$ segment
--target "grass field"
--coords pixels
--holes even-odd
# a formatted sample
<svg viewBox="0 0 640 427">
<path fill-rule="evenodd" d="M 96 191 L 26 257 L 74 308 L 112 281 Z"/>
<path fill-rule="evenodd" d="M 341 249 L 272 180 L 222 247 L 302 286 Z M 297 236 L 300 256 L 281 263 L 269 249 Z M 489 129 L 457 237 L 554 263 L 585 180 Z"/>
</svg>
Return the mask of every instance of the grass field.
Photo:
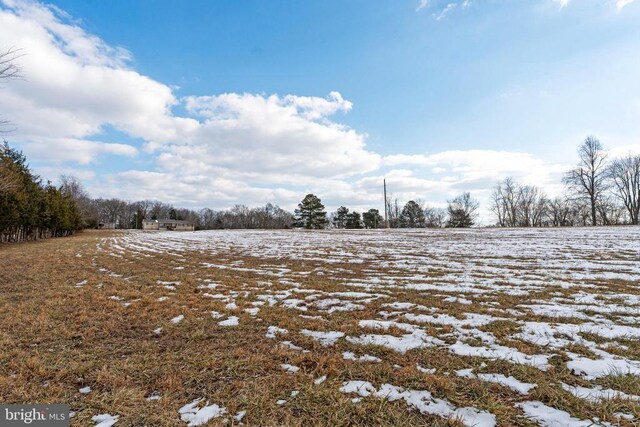
<svg viewBox="0 0 640 427">
<path fill-rule="evenodd" d="M 73 237 L 0 247 L 0 402 L 69 403 L 74 414 L 71 425 L 132 426 L 232 425 L 314 425 L 555 426 L 640 425 L 640 227 L 525 230 L 305 231 L 220 231 L 185 233 L 87 232 Z"/>
</svg>

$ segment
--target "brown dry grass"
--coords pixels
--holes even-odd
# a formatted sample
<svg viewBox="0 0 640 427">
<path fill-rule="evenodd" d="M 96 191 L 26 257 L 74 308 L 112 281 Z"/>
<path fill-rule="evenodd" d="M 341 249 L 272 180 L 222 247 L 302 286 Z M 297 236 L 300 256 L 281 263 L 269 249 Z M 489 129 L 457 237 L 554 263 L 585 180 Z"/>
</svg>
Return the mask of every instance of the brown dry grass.
<svg viewBox="0 0 640 427">
<path fill-rule="evenodd" d="M 199 397 L 226 407 L 231 415 L 246 409 L 245 425 L 452 426 L 457 422 L 420 414 L 403 403 L 368 398 L 357 404 L 338 390 L 343 381 L 363 378 L 377 386 L 388 383 L 431 392 L 435 397 L 445 398 L 457 406 L 472 406 L 495 413 L 501 426 L 532 426 L 512 404 L 525 400 L 539 400 L 580 417 L 617 421 L 614 412 L 630 412 L 640 416 L 638 403 L 618 401 L 592 405 L 560 389 L 558 382 L 581 383 L 559 363 L 547 372 L 524 366 L 452 355 L 443 349 L 427 348 L 400 354 L 381 347 L 358 347 L 342 340 L 333 347 L 324 347 L 311 338 L 295 332 L 304 329 L 344 331 L 348 336 L 361 334 L 357 320 L 377 318 L 383 300 L 373 301 L 363 311 L 332 314 L 326 321 L 302 319 L 296 311 L 277 306 L 262 306 L 257 320 L 241 310 L 263 290 L 265 278 L 254 273 L 201 267 L 209 256 L 196 251 L 179 256 L 167 252 L 147 259 L 129 251 L 120 257 L 97 249 L 96 244 L 117 233 L 90 231 L 73 237 L 0 247 L 0 402 L 68 403 L 76 413 L 72 425 L 92 425 L 91 416 L 101 413 L 119 414 L 118 426 L 182 426 L 177 409 Z M 478 366 L 485 361 L 486 369 L 538 385 L 526 399 L 506 387 L 454 376 L 454 370 Z M 202 297 L 202 277 L 221 283 L 223 292 L 240 291 L 236 300 L 240 322 L 238 327 L 223 327 L 209 314 L 213 310 L 225 313 L 224 302 Z M 467 307 L 431 299 L 424 292 L 398 290 L 392 299 L 426 305 L 455 316 Z M 330 292 L 346 290 L 335 278 L 310 275 L 297 278 L 302 287 Z M 291 330 L 286 339 L 312 351 L 307 353 L 283 348 L 278 341 L 264 337 L 270 324 Z M 637 377 L 614 377 L 603 378 L 602 383 L 635 394 L 640 393 Z M 512 320 L 496 322 L 483 328 L 502 340 L 518 329 Z M 346 350 L 381 357 L 381 364 L 361 364 L 343 360 L 341 353 Z M 257 268 L 271 262 L 227 252 L 225 264 L 241 261 L 246 268 Z M 270 264 L 286 264 L 293 272 L 322 267 L 321 263 L 283 259 Z M 376 265 L 363 264 L 333 265 L 346 268 L 340 277 L 356 278 Z M 517 297 L 502 295 L 498 302 L 501 308 L 514 308 L 522 301 Z M 542 350 L 526 343 L 504 341 L 523 352 L 533 354 Z M 157 280 L 182 282 L 174 293 L 156 284 Z M 302 368 L 297 374 L 285 373 L 279 365 L 286 362 Z M 436 374 L 424 374 L 415 369 L 416 364 L 436 368 Z M 446 327 L 423 325 L 433 336 L 446 331 Z M 552 292 L 569 292 L 555 287 L 535 296 L 539 299 Z M 314 386 L 313 379 L 327 374 L 327 382 Z M 276 281 L 269 287 L 273 291 L 289 289 Z M 176 326 L 168 320 L 182 314 L 186 318 Z M 490 314 L 486 307 L 474 304 L 474 312 Z M 153 392 L 163 396 L 158 402 L 145 400 Z M 83 396 L 77 389 L 89 385 L 93 392 Z M 631 353 L 639 355 L 637 342 L 630 342 Z M 221 419 L 213 419 L 209 425 L 223 424 Z M 489 296 L 477 296 L 476 301 L 489 300 Z M 282 406 L 275 404 L 280 398 L 288 401 Z M 301 391 L 296 397 L 289 397 L 292 390 Z M 162 335 L 152 332 L 162 326 Z M 173 269 L 186 263 L 185 270 Z M 86 279 L 84 287 L 75 286 Z"/>
</svg>

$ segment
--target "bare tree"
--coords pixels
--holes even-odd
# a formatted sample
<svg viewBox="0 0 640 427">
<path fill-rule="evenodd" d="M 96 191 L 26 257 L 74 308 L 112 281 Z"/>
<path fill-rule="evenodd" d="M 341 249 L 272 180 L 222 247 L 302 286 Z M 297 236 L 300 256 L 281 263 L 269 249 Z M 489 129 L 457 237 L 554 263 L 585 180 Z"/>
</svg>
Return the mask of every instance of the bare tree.
<svg viewBox="0 0 640 427">
<path fill-rule="evenodd" d="M 517 183 L 511 178 L 507 178 L 495 186 L 491 196 L 491 209 L 497 217 L 497 224 L 502 227 L 538 227 L 543 225 L 548 203 L 546 196 L 542 190 L 535 186 L 527 185 L 523 186 Z"/>
<path fill-rule="evenodd" d="M 401 209 L 398 198 L 391 195 L 387 196 L 386 204 L 388 211 L 388 216 L 387 220 L 390 228 L 400 228 L 400 223 Z"/>
<path fill-rule="evenodd" d="M 149 219 L 165 219 L 169 218 L 171 209 L 174 208 L 170 205 L 160 201 L 154 200 L 149 208 L 149 215 L 150 215 Z"/>
<path fill-rule="evenodd" d="M 634 225 L 639 225 L 640 209 L 640 155 L 629 155 L 626 157 L 614 160 L 610 165 L 608 171 L 608 175 L 613 185 L 614 193 L 622 202 L 628 214 L 630 223 Z"/>
<path fill-rule="evenodd" d="M 23 55 L 21 50 L 12 47 L 4 51 L 0 52 L 0 79 L 9 79 L 21 77 L 21 68 L 16 64 L 16 60 Z"/>
<path fill-rule="evenodd" d="M 542 226 L 547 207 L 547 198 L 543 191 L 536 186 L 531 186 L 527 185 L 519 188 L 518 219 L 518 225 L 524 227 L 538 227 Z"/>
<path fill-rule="evenodd" d="M 65 195 L 71 198 L 75 203 L 81 218 L 83 227 L 87 228 L 97 226 L 99 214 L 99 210 L 97 209 L 95 204 L 79 179 L 70 175 L 62 175 L 59 177 L 60 185 L 60 191 Z"/>
<path fill-rule="evenodd" d="M 23 55 L 19 49 L 9 48 L 8 50 L 0 51 L 0 81 L 12 79 L 21 77 L 21 68 L 17 65 L 16 60 Z M 9 121 L 0 118 L 0 132 L 8 132 L 6 128 L 9 123 Z"/>
<path fill-rule="evenodd" d="M 447 218 L 447 213 L 446 209 L 431 207 L 428 206 L 424 208 L 425 223 L 425 227 L 430 228 L 441 228 L 445 226 Z"/>
<path fill-rule="evenodd" d="M 625 217 L 625 211 L 624 207 L 617 203 L 613 195 L 609 194 L 603 194 L 601 197 L 597 205 L 597 209 L 601 220 L 602 225 L 618 225 L 624 223 Z"/>
<path fill-rule="evenodd" d="M 511 178 L 507 178 L 497 184 L 492 193 L 492 204 L 491 208 L 498 220 L 498 225 L 508 227 L 517 227 L 519 224 L 519 219 L 518 210 L 520 206 L 520 199 L 522 194 L 520 186 Z"/>
<path fill-rule="evenodd" d="M 570 200 L 566 197 L 562 196 L 558 196 L 548 202 L 547 206 L 548 208 L 546 214 L 550 225 L 557 227 L 574 225 L 572 213 L 572 206 Z"/>
<path fill-rule="evenodd" d="M 579 196 L 588 200 L 590 205 L 591 225 L 597 225 L 598 203 L 607 186 L 607 173 L 606 160 L 607 156 L 601 143 L 596 137 L 589 136 L 579 148 L 578 152 L 580 159 L 577 167 L 566 173 L 563 180 L 565 184 L 575 191 Z"/>
</svg>

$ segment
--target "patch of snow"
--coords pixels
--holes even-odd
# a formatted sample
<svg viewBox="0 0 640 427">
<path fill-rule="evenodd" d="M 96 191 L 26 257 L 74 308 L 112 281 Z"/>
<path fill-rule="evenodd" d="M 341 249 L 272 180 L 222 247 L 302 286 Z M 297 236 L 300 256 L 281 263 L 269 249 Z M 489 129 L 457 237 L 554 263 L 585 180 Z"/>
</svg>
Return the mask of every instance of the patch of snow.
<svg viewBox="0 0 640 427">
<path fill-rule="evenodd" d="M 118 421 L 119 417 L 118 415 L 103 414 L 99 414 L 92 417 L 91 420 L 95 423 L 95 427 L 110 427 L 112 426 Z"/>
<path fill-rule="evenodd" d="M 522 382 L 512 376 L 507 377 L 501 374 L 487 374 L 481 373 L 476 375 L 481 380 L 485 381 L 499 384 L 509 388 L 523 395 L 527 395 L 532 388 L 536 387 L 536 384 Z"/>
<path fill-rule="evenodd" d="M 568 351 L 567 354 L 572 360 L 567 363 L 567 367 L 576 374 L 581 375 L 587 380 L 591 380 L 614 374 L 625 374 L 640 375 L 640 362 L 631 361 L 627 359 L 615 357 L 603 351 L 599 351 L 601 359 L 591 359 Z"/>
<path fill-rule="evenodd" d="M 356 393 L 363 397 L 373 396 L 390 401 L 404 400 L 406 404 L 416 409 L 423 414 L 429 414 L 436 415 L 446 418 L 459 419 L 465 426 L 482 427 L 493 427 L 497 424 L 495 415 L 477 409 L 472 407 L 456 408 L 449 402 L 443 399 L 433 398 L 430 392 L 422 390 L 411 390 L 389 384 L 383 384 L 378 390 L 370 383 L 366 381 L 350 381 L 344 383 L 340 390 L 342 393 Z"/>
<path fill-rule="evenodd" d="M 378 363 L 382 361 L 380 358 L 366 354 L 358 357 L 355 353 L 347 351 L 346 351 L 342 353 L 342 355 L 344 360 L 348 360 L 360 362 L 365 362 L 363 363 L 369 362 Z"/>
<path fill-rule="evenodd" d="M 244 311 L 245 312 L 255 317 L 259 313 L 260 309 L 261 308 L 255 307 L 251 308 L 245 308 Z"/>
<path fill-rule="evenodd" d="M 236 421 L 241 422 L 242 420 L 245 416 L 247 412 L 246 410 L 241 410 L 243 411 L 239 411 L 234 415 L 233 419 Z"/>
<path fill-rule="evenodd" d="M 220 325 L 223 326 L 237 326 L 239 323 L 239 318 L 236 316 L 230 316 L 229 318 L 223 321 L 217 323 Z"/>
<path fill-rule="evenodd" d="M 337 341 L 339 339 L 345 336 L 345 334 L 341 332 L 333 331 L 324 332 L 322 331 L 313 331 L 305 329 L 301 330 L 301 332 L 304 335 L 311 337 L 320 342 L 321 345 L 326 347 L 334 345 Z"/>
<path fill-rule="evenodd" d="M 416 369 L 421 372 L 424 373 L 428 374 L 432 374 L 436 372 L 436 369 L 434 368 L 429 368 L 431 369 L 425 368 L 423 367 L 418 364 L 416 364 Z"/>
<path fill-rule="evenodd" d="M 363 397 L 369 396 L 377 391 L 375 387 L 369 382 L 365 381 L 353 380 L 355 381 L 344 382 L 342 386 L 339 390 L 343 393 L 356 393 Z"/>
<path fill-rule="evenodd" d="M 226 413 L 226 408 L 215 404 L 209 405 L 208 403 L 203 407 L 199 409 L 199 404 L 204 399 L 200 398 L 195 400 L 179 409 L 179 413 L 182 421 L 186 422 L 188 427 L 200 426 L 205 424 L 212 419 L 222 416 Z"/>
<path fill-rule="evenodd" d="M 539 401 L 528 401 L 526 402 L 522 402 L 515 405 L 523 410 L 525 416 L 531 420 L 535 421 L 544 427 L 593 427 L 595 422 L 588 420 L 581 420 L 573 417 L 567 412 L 550 407 Z"/>
<path fill-rule="evenodd" d="M 276 338 L 277 333 L 278 334 L 288 334 L 289 330 L 275 326 L 269 326 L 267 332 L 265 336 L 268 338 L 272 339 Z"/>
<path fill-rule="evenodd" d="M 287 372 L 290 373 L 295 373 L 299 371 L 300 369 L 300 368 L 294 365 L 288 364 L 281 364 L 281 368 Z"/>
<path fill-rule="evenodd" d="M 564 383 L 561 383 L 562 388 L 579 398 L 598 403 L 603 400 L 615 399 L 632 400 L 636 401 L 640 400 L 640 396 L 636 395 L 629 395 L 621 391 L 610 389 L 604 389 L 598 385 L 593 388 L 589 388 L 580 386 L 571 386 Z"/>
</svg>

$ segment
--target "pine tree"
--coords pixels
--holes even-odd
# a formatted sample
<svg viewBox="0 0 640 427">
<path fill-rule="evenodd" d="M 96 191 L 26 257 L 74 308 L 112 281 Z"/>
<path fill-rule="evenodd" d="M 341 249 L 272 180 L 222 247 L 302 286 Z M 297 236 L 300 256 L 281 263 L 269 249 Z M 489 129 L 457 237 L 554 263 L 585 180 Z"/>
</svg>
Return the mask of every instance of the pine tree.
<svg viewBox="0 0 640 427">
<path fill-rule="evenodd" d="M 449 219 L 447 223 L 447 227 L 452 228 L 466 228 L 471 227 L 475 224 L 477 217 L 477 211 L 479 207 L 479 203 L 471 197 L 470 193 L 466 192 L 452 200 L 448 201 L 448 209 Z"/>
<path fill-rule="evenodd" d="M 69 235 L 74 231 L 81 228 L 81 218 L 75 202 L 61 191 L 49 184 L 43 188 L 39 177 L 31 173 L 25 157 L 21 152 L 10 148 L 6 142 L 0 146 L 0 169 L 2 173 L 2 183 L 7 185 L 0 185 L 0 242 L 30 240 L 47 237 Z"/>
<path fill-rule="evenodd" d="M 335 227 L 339 229 L 343 229 L 347 227 L 347 221 L 349 213 L 349 209 L 343 206 L 339 207 L 333 216 L 333 223 Z"/>
<path fill-rule="evenodd" d="M 360 213 L 355 211 L 348 214 L 347 217 L 345 226 L 349 229 L 361 229 L 362 227 L 362 221 Z"/>
<path fill-rule="evenodd" d="M 377 209 L 370 209 L 370 210 L 362 214 L 364 225 L 368 229 L 378 228 L 379 224 L 384 220 Z"/>
<path fill-rule="evenodd" d="M 321 229 L 326 227 L 328 221 L 327 220 L 325 208 L 318 197 L 312 194 L 307 194 L 295 211 L 296 225 L 308 229 Z"/>
<path fill-rule="evenodd" d="M 425 225 L 425 217 L 424 212 L 422 208 L 419 204 L 412 200 L 403 207 L 400 217 L 400 223 L 401 227 L 406 228 L 423 228 Z"/>
</svg>

